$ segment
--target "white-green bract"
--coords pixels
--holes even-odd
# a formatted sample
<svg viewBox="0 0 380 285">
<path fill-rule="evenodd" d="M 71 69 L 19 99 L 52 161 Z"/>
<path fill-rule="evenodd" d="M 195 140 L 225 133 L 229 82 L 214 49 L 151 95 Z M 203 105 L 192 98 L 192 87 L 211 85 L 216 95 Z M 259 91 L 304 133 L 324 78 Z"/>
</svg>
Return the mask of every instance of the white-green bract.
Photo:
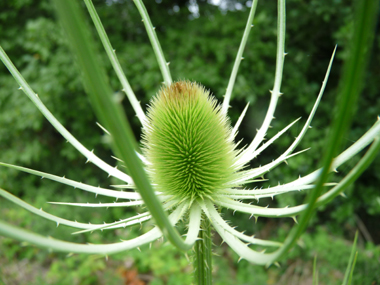
<svg viewBox="0 0 380 285">
<path fill-rule="evenodd" d="M 121 68 L 105 32 L 90 0 L 84 0 L 112 64 L 143 128 L 143 153 L 138 155 L 150 178 L 150 183 L 165 210 L 170 213 L 168 218 L 171 224 L 175 225 L 183 220 L 187 222 L 186 240 L 177 242 L 184 244 L 183 248 L 190 248 L 200 237 L 202 219 L 207 219 L 222 238 L 241 258 L 256 264 L 267 265 L 276 261 L 286 248 L 282 243 L 262 240 L 237 231 L 224 220 L 218 209 L 223 208 L 248 214 L 246 218 L 255 217 L 289 217 L 294 218 L 308 208 L 306 204 L 284 208 L 261 207 L 245 201 L 249 200 L 270 197 L 294 191 L 313 189 L 321 172 L 321 168 L 292 182 L 264 189 L 246 189 L 245 184 L 260 180 L 263 175 L 278 165 L 307 150 L 293 152 L 308 130 L 325 88 L 332 61 L 328 65 L 327 72 L 313 108 L 302 129 L 294 141 L 282 155 L 267 164 L 250 170 L 247 166 L 263 151 L 290 128 L 298 119 L 269 139 L 264 141 L 268 129 L 273 119 L 280 92 L 285 53 L 285 1 L 279 1 L 277 61 L 274 84 L 268 109 L 264 120 L 253 141 L 248 146 L 239 146 L 235 138 L 248 106 L 242 112 L 238 120 L 232 127 L 228 118 L 230 99 L 238 69 L 249 33 L 251 29 L 257 1 L 253 1 L 250 13 L 223 101 L 221 105 L 198 84 L 185 81 L 173 83 L 168 67 L 153 27 L 141 0 L 134 1 L 141 14 L 164 78 L 164 85 L 158 95 L 154 98 L 146 115 L 140 106 Z M 124 182 L 120 187 L 131 191 L 119 191 L 86 185 L 69 179 L 38 171 L 4 163 L 0 165 L 12 168 L 59 182 L 83 191 L 116 198 L 117 202 L 95 204 L 83 203 L 55 203 L 65 205 L 87 207 L 127 207 L 148 204 L 130 176 L 102 160 L 84 146 L 58 122 L 23 78 L 1 48 L 0 57 L 24 92 L 61 135 L 91 162 L 110 175 Z M 136 238 L 111 244 L 78 244 L 45 237 L 20 229 L 0 220 L 0 234 L 54 250 L 75 253 L 102 254 L 106 255 L 131 249 L 153 242 L 163 236 L 170 236 L 169 230 L 162 230 L 158 226 Z M 159 217 L 148 211 L 130 218 L 107 224 L 90 224 L 67 220 L 47 213 L 28 204 L 1 188 L 0 195 L 35 214 L 57 223 L 78 229 L 77 233 L 123 228 L 141 223 L 153 219 L 159 221 Z M 380 132 L 380 123 L 376 122 L 360 139 L 334 159 L 330 170 L 333 171 L 376 139 Z M 340 194 L 358 170 L 355 166 L 349 174 L 338 183 L 324 185 L 331 188 L 317 200 L 316 206 L 325 204 L 334 197 Z M 249 245 L 258 245 L 262 247 L 270 247 L 267 253 L 253 250 Z M 361 162 L 367 161 L 365 155 Z"/>
</svg>

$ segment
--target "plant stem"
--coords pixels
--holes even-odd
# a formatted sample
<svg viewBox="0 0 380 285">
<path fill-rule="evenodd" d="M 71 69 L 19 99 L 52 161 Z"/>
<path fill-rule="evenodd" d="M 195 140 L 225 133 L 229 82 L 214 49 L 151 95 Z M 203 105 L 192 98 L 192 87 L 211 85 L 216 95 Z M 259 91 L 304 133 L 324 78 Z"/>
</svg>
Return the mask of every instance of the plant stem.
<svg viewBox="0 0 380 285">
<path fill-rule="evenodd" d="M 200 240 L 196 241 L 195 246 L 194 263 L 193 263 L 195 271 L 194 275 L 195 279 L 195 284 L 202 285 L 206 284 L 207 285 L 212 285 L 212 251 L 211 228 L 211 224 L 207 218 L 202 221 L 200 235 Z"/>
<path fill-rule="evenodd" d="M 157 225 L 163 234 L 170 242 L 183 251 L 189 250 L 191 246 L 184 243 L 177 230 L 170 221 L 160 202 L 154 192 L 141 161 L 135 152 L 139 148 L 129 123 L 126 117 L 121 104 L 117 104 L 112 96 L 113 92 L 107 80 L 106 72 L 101 63 L 95 51 L 95 46 L 78 1 L 66 1 L 54 0 L 56 11 L 63 27 L 67 33 L 69 43 L 71 43 L 73 50 L 77 57 L 77 61 L 82 73 L 84 85 L 97 116 L 104 126 L 108 129 L 112 136 L 113 148 L 116 155 L 126 162 L 126 166 L 134 183 Z"/>
</svg>

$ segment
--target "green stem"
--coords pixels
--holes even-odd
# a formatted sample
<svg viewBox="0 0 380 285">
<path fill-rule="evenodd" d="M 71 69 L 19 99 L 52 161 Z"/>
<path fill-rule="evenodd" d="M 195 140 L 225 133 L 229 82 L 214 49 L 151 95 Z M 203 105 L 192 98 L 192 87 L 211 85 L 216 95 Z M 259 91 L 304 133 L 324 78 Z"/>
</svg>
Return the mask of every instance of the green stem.
<svg viewBox="0 0 380 285">
<path fill-rule="evenodd" d="M 200 240 L 196 241 L 195 246 L 195 256 L 194 260 L 195 278 L 195 284 L 202 285 L 206 284 L 207 285 L 212 285 L 212 251 L 211 228 L 211 224 L 207 218 L 202 221 L 200 235 Z"/>
<path fill-rule="evenodd" d="M 353 39 L 351 43 L 350 56 L 345 64 L 344 73 L 340 83 L 341 85 L 340 97 L 338 101 L 338 109 L 327 140 L 323 161 L 323 168 L 315 187 L 309 194 L 306 200 L 308 207 L 300 218 L 298 224 L 291 230 L 282 247 L 276 253 L 277 259 L 290 249 L 305 230 L 317 206 L 323 188 L 323 184 L 327 181 L 328 177 L 334 157 L 338 152 L 345 134 L 351 123 L 351 119 L 354 115 L 353 111 L 359 95 L 361 93 L 366 63 L 373 40 L 373 34 L 378 12 L 379 2 L 375 0 L 365 0 L 361 1 L 357 1 L 354 34 Z M 349 175 L 345 184 L 340 183 L 340 188 L 343 189 L 355 181 L 360 173 L 365 169 L 372 160 L 378 150 L 379 145 L 376 138 L 372 148 L 374 152 L 362 160 L 362 165 L 358 167 L 358 171 L 353 175 Z"/>
<path fill-rule="evenodd" d="M 77 57 L 77 62 L 82 72 L 83 81 L 96 115 L 112 136 L 114 151 L 119 158 L 124 161 L 131 177 L 148 209 L 163 234 L 169 241 L 180 249 L 186 251 L 190 249 L 191 245 L 185 244 L 175 227 L 171 223 L 160 202 L 154 192 L 141 161 L 137 156 L 136 151 L 139 147 L 121 105 L 116 102 L 106 76 L 106 72 L 103 68 L 98 56 L 94 50 L 95 44 L 92 39 L 85 21 L 84 16 L 77 1 L 66 1 L 54 0 L 56 11 L 60 20 L 61 24 L 67 33 L 68 41 L 72 46 L 73 50 Z"/>
</svg>

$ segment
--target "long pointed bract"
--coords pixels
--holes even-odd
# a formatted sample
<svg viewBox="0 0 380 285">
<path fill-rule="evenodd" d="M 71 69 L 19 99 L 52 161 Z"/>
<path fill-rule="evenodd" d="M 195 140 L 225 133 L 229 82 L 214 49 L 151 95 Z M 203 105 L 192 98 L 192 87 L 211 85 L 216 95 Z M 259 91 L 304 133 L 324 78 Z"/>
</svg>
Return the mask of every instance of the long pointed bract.
<svg viewBox="0 0 380 285">
<path fill-rule="evenodd" d="M 229 105 L 232 92 L 240 64 L 243 59 L 243 53 L 249 36 L 250 30 L 251 30 L 253 26 L 252 24 L 253 20 L 256 10 L 258 0 L 253 0 L 251 4 L 252 5 L 250 11 L 243 35 L 239 48 L 231 74 L 224 98 L 222 106 L 221 112 L 226 115 L 228 110 Z"/>
<path fill-rule="evenodd" d="M 142 125 L 144 124 L 145 120 L 145 115 L 138 100 L 137 99 L 126 77 L 116 56 L 115 51 L 112 47 L 108 37 L 101 22 L 99 17 L 91 0 L 84 0 L 90 15 L 98 32 L 100 38 L 107 54 L 118 78 L 123 87 L 123 90 L 126 94 L 134 110 Z"/>
</svg>

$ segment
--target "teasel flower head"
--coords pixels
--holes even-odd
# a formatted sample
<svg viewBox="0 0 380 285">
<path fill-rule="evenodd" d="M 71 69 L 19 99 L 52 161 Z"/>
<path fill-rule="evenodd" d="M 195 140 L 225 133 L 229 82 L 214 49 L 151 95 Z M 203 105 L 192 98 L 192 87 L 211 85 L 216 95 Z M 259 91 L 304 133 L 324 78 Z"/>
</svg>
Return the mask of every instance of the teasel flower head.
<svg viewBox="0 0 380 285">
<path fill-rule="evenodd" d="M 147 169 L 155 189 L 165 195 L 169 195 L 177 201 L 188 201 L 192 204 L 196 200 L 214 199 L 219 193 L 237 186 L 234 182 L 237 178 L 239 168 L 235 166 L 237 151 L 233 140 L 232 131 L 228 118 L 221 113 L 221 108 L 214 97 L 203 87 L 198 84 L 187 81 L 180 81 L 161 88 L 156 97 L 152 99 L 147 114 L 148 121 L 143 129 L 143 138 L 144 154 L 147 160 Z"/>
</svg>

